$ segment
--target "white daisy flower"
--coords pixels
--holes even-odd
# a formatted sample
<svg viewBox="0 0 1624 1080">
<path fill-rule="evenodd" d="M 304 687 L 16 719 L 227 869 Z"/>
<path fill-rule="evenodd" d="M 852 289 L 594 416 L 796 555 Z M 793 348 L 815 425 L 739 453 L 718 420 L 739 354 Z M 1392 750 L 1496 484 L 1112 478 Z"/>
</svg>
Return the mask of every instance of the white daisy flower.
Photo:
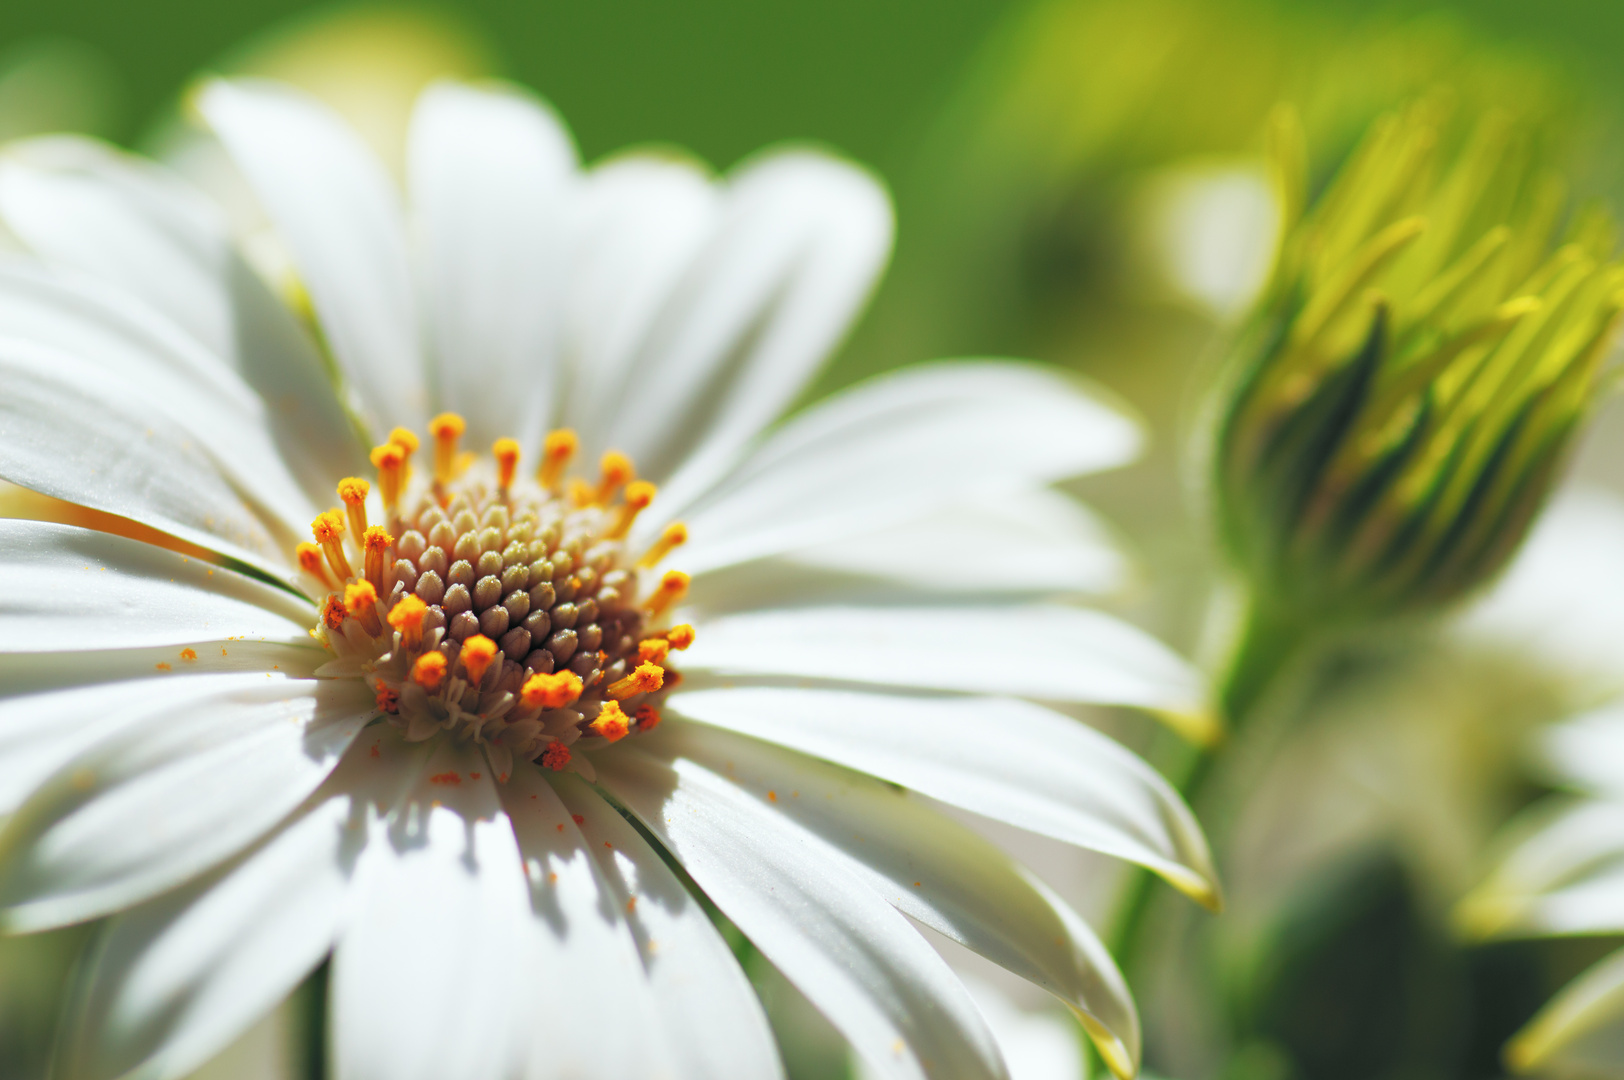
<svg viewBox="0 0 1624 1080">
<path fill-rule="evenodd" d="M 683 160 L 633 154 L 581 171 L 565 131 L 543 106 L 514 90 L 439 84 L 422 95 L 411 127 L 407 202 L 354 134 L 318 103 L 268 83 L 212 83 L 196 102 L 273 221 L 300 285 L 292 311 L 249 269 L 212 206 L 156 167 L 79 140 L 25 143 L 0 161 L 0 218 L 32 256 L 0 264 L 0 477 L 118 521 L 123 535 L 48 522 L 0 521 L 0 925 L 19 933 L 110 916 L 78 978 L 58 1076 L 79 1079 L 183 1074 L 245 1030 L 330 956 L 330 1054 L 338 1078 L 782 1075 L 762 1008 L 706 910 L 713 903 L 885 1076 L 1002 1076 L 996 1045 L 966 991 L 912 923 L 931 928 L 1050 990 L 1074 1010 L 1117 1072 L 1137 1068 L 1138 1024 L 1123 980 L 1088 925 L 1001 850 L 932 808 L 932 799 L 1145 865 L 1209 904 L 1216 890 L 1206 845 L 1186 806 L 1142 760 L 1044 703 L 1105 702 L 1180 713 L 1202 709 L 1200 680 L 1169 650 L 1115 619 L 1052 599 L 1108 586 L 1120 570 L 1090 518 L 1047 484 L 1128 460 L 1139 447 L 1135 426 L 1072 379 L 1012 362 L 938 363 L 890 374 L 781 420 L 859 307 L 890 246 L 890 207 L 872 178 L 819 152 L 774 152 L 714 180 Z"/>
</svg>

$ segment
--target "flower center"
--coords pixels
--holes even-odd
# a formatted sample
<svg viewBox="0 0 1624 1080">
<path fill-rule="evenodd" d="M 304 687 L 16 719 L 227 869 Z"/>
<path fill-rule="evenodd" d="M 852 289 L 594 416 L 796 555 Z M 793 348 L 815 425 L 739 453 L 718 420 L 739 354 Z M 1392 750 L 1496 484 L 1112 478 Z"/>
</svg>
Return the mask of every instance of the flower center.
<svg viewBox="0 0 1624 1080">
<path fill-rule="evenodd" d="M 690 626 L 666 626 L 667 611 L 687 593 L 687 575 L 670 570 L 646 590 L 639 579 L 687 537 L 682 524 L 674 524 L 634 562 L 625 551 L 625 536 L 656 492 L 619 453 L 605 454 L 597 483 L 566 476 L 577 442 L 569 430 L 550 433 L 535 478 L 520 478 L 518 444 L 498 439 L 488 460 L 458 451 L 464 421 L 446 413 L 430 423 L 435 452 L 431 480 L 413 479 L 409 463 L 419 439 L 401 428 L 372 452 L 386 527 L 368 524 L 369 482 L 351 477 L 337 485 L 342 506 L 319 515 L 312 527 L 315 543 L 299 545 L 299 565 L 326 595 L 314 634 L 337 656 L 320 674 L 364 678 L 376 689 L 379 708 L 414 741 L 448 730 L 484 744 L 499 778 L 510 773 L 512 756 L 560 770 L 573 766 L 572 746 L 603 745 L 658 724 L 660 699 L 679 677 L 667 669 L 668 655 L 693 641 Z"/>
</svg>

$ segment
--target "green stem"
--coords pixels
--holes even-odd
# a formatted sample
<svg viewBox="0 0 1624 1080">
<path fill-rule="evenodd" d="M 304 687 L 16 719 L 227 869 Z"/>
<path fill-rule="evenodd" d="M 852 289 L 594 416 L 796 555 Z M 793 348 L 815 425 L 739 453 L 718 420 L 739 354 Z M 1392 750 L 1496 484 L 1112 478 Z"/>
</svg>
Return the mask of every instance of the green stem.
<svg viewBox="0 0 1624 1080">
<path fill-rule="evenodd" d="M 1218 691 L 1218 703 L 1226 722 L 1226 742 L 1232 741 L 1247 726 L 1279 676 L 1295 661 L 1304 642 L 1302 629 L 1256 603 L 1249 608 Z M 1126 975 L 1132 969 L 1145 942 L 1144 924 L 1154 895 L 1155 875 L 1142 870 L 1134 874 L 1111 940 L 1113 955 Z M 1221 748 L 1200 748 L 1180 741 L 1178 757 L 1163 773 L 1192 809 L 1202 801 Z"/>
</svg>

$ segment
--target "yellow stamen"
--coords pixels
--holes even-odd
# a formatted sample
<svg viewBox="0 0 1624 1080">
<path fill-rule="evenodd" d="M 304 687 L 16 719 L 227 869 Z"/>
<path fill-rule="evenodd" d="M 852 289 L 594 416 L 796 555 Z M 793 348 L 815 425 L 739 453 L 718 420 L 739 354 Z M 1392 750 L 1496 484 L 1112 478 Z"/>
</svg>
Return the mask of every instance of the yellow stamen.
<svg viewBox="0 0 1624 1080">
<path fill-rule="evenodd" d="M 335 584 L 327 571 L 323 558 L 322 549 L 316 543 L 304 542 L 297 545 L 296 550 L 297 559 L 302 569 L 315 578 L 327 589 L 335 588 Z"/>
<path fill-rule="evenodd" d="M 464 667 L 469 684 L 477 687 L 482 680 L 497 653 L 497 647 L 491 639 L 482 634 L 476 634 L 463 642 L 459 658 Z"/>
<path fill-rule="evenodd" d="M 635 469 L 630 459 L 620 452 L 611 450 L 605 453 L 601 461 L 601 478 L 592 500 L 597 505 L 607 505 L 619 489 L 635 479 Z"/>
<path fill-rule="evenodd" d="M 494 443 L 492 451 L 498 465 L 498 485 L 504 491 L 510 487 L 515 476 L 520 456 L 520 447 L 516 440 L 504 437 L 499 439 Z"/>
<path fill-rule="evenodd" d="M 340 511 L 333 509 L 320 513 L 312 523 L 313 536 L 320 546 L 332 572 L 340 582 L 347 580 L 353 574 L 343 547 L 343 537 L 345 530 L 344 516 Z"/>
<path fill-rule="evenodd" d="M 679 601 L 686 596 L 690 581 L 689 574 L 673 570 L 665 573 L 658 587 L 643 606 L 650 616 L 657 618 L 672 604 Z"/>
<path fill-rule="evenodd" d="M 415 595 L 408 593 L 399 600 L 388 614 L 387 620 L 391 627 L 401 634 L 402 644 L 408 648 L 415 648 L 421 641 L 422 624 L 428 608 L 425 602 Z"/>
<path fill-rule="evenodd" d="M 364 575 L 380 595 L 387 595 L 389 582 L 384 579 L 390 568 L 387 557 L 388 552 L 395 542 L 395 538 L 380 526 L 373 526 L 365 529 L 363 536 L 364 566 Z"/>
<path fill-rule="evenodd" d="M 450 483 L 456 475 L 458 441 L 466 430 L 466 423 L 458 414 L 446 412 L 434 417 L 429 424 L 429 430 L 435 440 L 434 479 L 437 487 Z"/>
<path fill-rule="evenodd" d="M 546 437 L 543 449 L 543 459 L 537 474 L 537 481 L 546 489 L 556 493 L 559 489 L 564 471 L 578 448 L 578 439 L 574 431 L 569 429 L 560 429 L 550 432 Z"/>
<path fill-rule="evenodd" d="M 682 522 L 673 522 L 666 527 L 659 538 L 638 561 L 637 566 L 642 569 L 651 569 L 667 556 L 670 551 L 687 541 L 687 528 Z"/>
<path fill-rule="evenodd" d="M 577 477 L 571 479 L 569 486 L 568 499 L 572 507 L 581 508 L 591 505 L 594 497 L 594 490 L 591 484 L 581 478 Z"/>
<path fill-rule="evenodd" d="M 329 631 L 337 631 L 341 628 L 347 613 L 343 602 L 335 595 L 329 594 L 324 600 L 322 608 L 322 622 Z"/>
<path fill-rule="evenodd" d="M 634 714 L 638 729 L 645 732 L 651 730 L 657 726 L 661 719 L 661 714 L 657 708 L 647 703 L 638 707 Z"/>
<path fill-rule="evenodd" d="M 400 444 L 392 441 L 376 447 L 370 453 L 371 462 L 377 468 L 381 499 L 384 507 L 386 519 L 392 522 L 396 519 L 399 500 L 405 486 L 407 473 L 406 464 L 410 452 Z"/>
<path fill-rule="evenodd" d="M 369 634 L 375 635 L 381 632 L 381 626 L 375 608 L 378 597 L 377 591 L 369 581 L 362 580 L 347 584 L 344 593 L 344 604 L 346 612 L 362 624 Z"/>
<path fill-rule="evenodd" d="M 672 647 L 670 642 L 663 638 L 650 638 L 640 642 L 638 646 L 638 659 L 640 663 L 649 663 L 663 666 Z"/>
<path fill-rule="evenodd" d="M 621 700 L 639 694 L 650 693 L 657 690 L 662 686 L 664 678 L 664 669 L 651 661 L 639 664 L 633 672 L 609 686 L 607 693 L 612 699 Z"/>
<path fill-rule="evenodd" d="M 408 429 L 401 427 L 395 427 L 390 433 L 388 440 L 389 442 L 400 446 L 408 457 L 418 449 L 420 444 L 417 435 Z"/>
<path fill-rule="evenodd" d="M 688 624 L 680 624 L 673 627 L 667 632 L 666 637 L 672 648 L 679 651 L 686 650 L 693 642 L 695 638 L 694 628 Z"/>
<path fill-rule="evenodd" d="M 638 515 L 652 502 L 657 490 L 654 484 L 644 481 L 634 481 L 626 486 L 625 500 L 620 509 L 618 518 L 604 534 L 607 539 L 621 539 L 629 532 Z"/>
<path fill-rule="evenodd" d="M 592 730 L 612 743 L 626 736 L 629 732 L 629 722 L 617 701 L 607 701 L 603 705 L 598 717 L 590 723 Z"/>
<path fill-rule="evenodd" d="M 432 693 L 438 689 L 445 676 L 447 665 L 445 657 L 442 653 L 436 651 L 423 654 L 414 662 L 411 675 L 412 679 L 427 692 Z"/>
<path fill-rule="evenodd" d="M 581 677 L 568 670 L 550 674 L 535 674 L 529 677 L 521 687 L 520 696 L 522 704 L 528 707 L 554 709 L 566 707 L 579 699 L 583 689 Z"/>
<path fill-rule="evenodd" d="M 350 533 L 359 540 L 365 533 L 368 527 L 368 522 L 365 501 L 370 490 L 370 485 L 365 479 L 350 477 L 340 481 L 337 486 L 337 493 L 344 505 Z"/>
</svg>

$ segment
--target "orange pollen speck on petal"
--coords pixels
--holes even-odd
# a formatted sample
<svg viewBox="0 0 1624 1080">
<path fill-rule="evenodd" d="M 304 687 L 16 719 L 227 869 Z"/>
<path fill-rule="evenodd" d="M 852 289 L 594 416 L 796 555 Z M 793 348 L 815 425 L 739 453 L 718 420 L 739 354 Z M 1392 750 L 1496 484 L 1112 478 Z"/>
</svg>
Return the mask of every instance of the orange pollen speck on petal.
<svg viewBox="0 0 1624 1080">
<path fill-rule="evenodd" d="M 664 680 L 664 669 L 653 663 L 640 663 L 632 673 L 610 685 L 607 692 L 610 697 L 619 700 L 639 694 L 650 693 L 661 688 Z"/>
<path fill-rule="evenodd" d="M 690 624 L 680 624 L 671 628 L 666 635 L 666 639 L 672 648 L 679 651 L 685 650 L 695 641 L 695 630 Z"/>
<path fill-rule="evenodd" d="M 497 440 L 493 445 L 492 452 L 498 466 L 498 486 L 505 490 L 511 486 L 517 471 L 520 455 L 520 447 L 516 440 L 504 437 Z"/>
<path fill-rule="evenodd" d="M 645 732 L 654 729 L 659 723 L 661 719 L 661 712 L 652 705 L 644 704 L 637 708 L 634 715 L 639 731 Z"/>
<path fill-rule="evenodd" d="M 630 727 L 628 720 L 617 701 L 607 701 L 603 705 L 598 717 L 591 722 L 591 729 L 611 743 L 623 738 L 629 733 Z"/>
<path fill-rule="evenodd" d="M 680 522 L 673 522 L 666 526 L 661 536 L 638 561 L 638 567 L 644 569 L 652 568 L 668 555 L 670 551 L 686 542 L 688 536 L 686 526 Z"/>
<path fill-rule="evenodd" d="M 543 459 L 537 473 L 538 484 L 550 491 L 557 491 L 565 469 L 578 449 L 578 439 L 574 431 L 569 429 L 559 429 L 551 432 L 546 436 L 543 449 Z"/>
<path fill-rule="evenodd" d="M 479 686 L 497 652 L 497 645 L 489 638 L 482 634 L 475 634 L 463 642 L 459 658 L 466 672 L 468 681 L 473 686 Z"/>
<path fill-rule="evenodd" d="M 592 501 L 599 505 L 606 505 L 618 490 L 635 479 L 635 469 L 629 457 L 618 451 L 611 450 L 604 454 L 600 464 L 601 477 Z"/>
<path fill-rule="evenodd" d="M 447 666 L 445 656 L 437 651 L 423 654 L 414 662 L 411 675 L 414 682 L 430 693 L 437 690 L 444 678 Z"/>
<path fill-rule="evenodd" d="M 184 661 L 195 661 L 197 658 L 197 653 L 193 649 L 188 647 L 181 650 L 180 654 L 180 659 Z"/>
<path fill-rule="evenodd" d="M 554 771 L 562 771 L 569 763 L 571 759 L 571 750 L 561 742 L 554 741 L 548 744 L 539 759 L 541 765 Z M 563 824 L 558 827 L 563 830 Z"/>
<path fill-rule="evenodd" d="M 664 638 L 649 638 L 638 643 L 638 658 L 640 663 L 648 663 L 658 665 L 664 664 L 672 647 L 669 641 Z"/>
<path fill-rule="evenodd" d="M 553 709 L 566 707 L 578 700 L 583 690 L 583 683 L 580 677 L 571 671 L 566 670 L 551 674 L 536 674 L 529 677 L 522 686 L 520 692 L 521 701 L 526 707 Z"/>
<path fill-rule="evenodd" d="M 644 605 L 650 616 L 657 617 L 673 604 L 680 601 L 687 594 L 690 579 L 688 574 L 673 570 L 664 574 L 660 584 Z"/>
</svg>

